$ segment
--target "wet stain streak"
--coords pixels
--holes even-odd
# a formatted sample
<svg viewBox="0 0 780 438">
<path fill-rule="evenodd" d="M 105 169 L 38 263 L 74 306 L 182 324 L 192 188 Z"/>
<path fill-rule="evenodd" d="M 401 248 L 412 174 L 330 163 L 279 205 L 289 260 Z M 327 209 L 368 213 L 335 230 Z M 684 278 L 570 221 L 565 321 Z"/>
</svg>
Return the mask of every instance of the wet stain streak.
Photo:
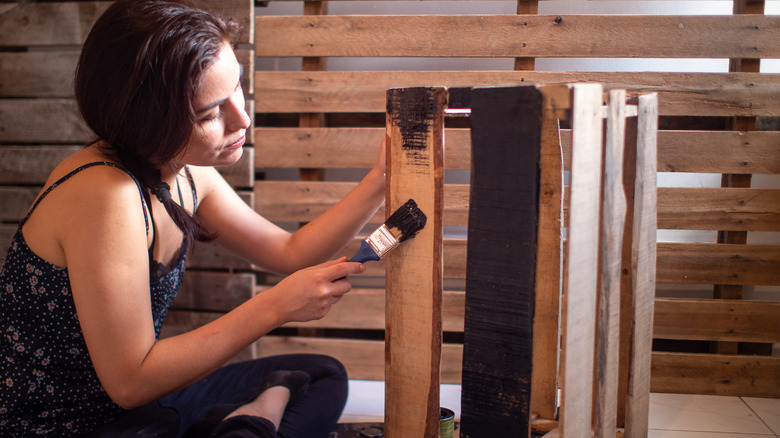
<svg viewBox="0 0 780 438">
<path fill-rule="evenodd" d="M 387 110 L 391 115 L 393 124 L 399 127 L 402 138 L 402 147 L 410 165 L 429 167 L 426 151 L 428 147 L 430 131 L 436 112 L 436 99 L 432 88 L 416 88 L 394 89 L 388 91 Z"/>
</svg>

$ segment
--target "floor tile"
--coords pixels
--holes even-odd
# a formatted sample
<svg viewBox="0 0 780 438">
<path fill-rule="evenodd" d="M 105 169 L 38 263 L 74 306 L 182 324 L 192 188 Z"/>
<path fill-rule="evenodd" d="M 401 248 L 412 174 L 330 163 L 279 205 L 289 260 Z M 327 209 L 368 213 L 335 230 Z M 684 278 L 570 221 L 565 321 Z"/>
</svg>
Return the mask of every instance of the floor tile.
<svg viewBox="0 0 780 438">
<path fill-rule="evenodd" d="M 742 434 L 775 435 L 739 397 L 680 394 L 669 394 L 651 393 L 650 398 L 649 429 L 660 430 L 715 432 Z"/>
<path fill-rule="evenodd" d="M 775 434 L 780 435 L 780 398 L 759 398 L 743 397 L 742 399 L 755 413 Z"/>
</svg>

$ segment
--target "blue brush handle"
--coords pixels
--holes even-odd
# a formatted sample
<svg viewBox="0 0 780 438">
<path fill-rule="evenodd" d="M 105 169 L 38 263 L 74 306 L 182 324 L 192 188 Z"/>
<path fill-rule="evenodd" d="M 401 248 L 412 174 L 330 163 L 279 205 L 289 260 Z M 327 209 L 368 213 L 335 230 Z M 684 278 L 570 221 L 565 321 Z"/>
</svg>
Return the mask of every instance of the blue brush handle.
<svg viewBox="0 0 780 438">
<path fill-rule="evenodd" d="M 352 262 L 357 262 L 364 263 L 368 261 L 379 261 L 380 257 L 376 253 L 369 245 L 366 240 L 362 240 L 360 247 L 357 253 L 347 261 Z"/>
<path fill-rule="evenodd" d="M 353 257 L 348 260 L 350 262 L 355 262 L 364 263 L 368 261 L 379 261 L 380 257 L 376 253 L 368 244 L 365 240 L 362 240 L 360 247 L 358 251 Z M 346 276 L 335 280 L 336 281 L 342 280 L 346 278 Z"/>
</svg>

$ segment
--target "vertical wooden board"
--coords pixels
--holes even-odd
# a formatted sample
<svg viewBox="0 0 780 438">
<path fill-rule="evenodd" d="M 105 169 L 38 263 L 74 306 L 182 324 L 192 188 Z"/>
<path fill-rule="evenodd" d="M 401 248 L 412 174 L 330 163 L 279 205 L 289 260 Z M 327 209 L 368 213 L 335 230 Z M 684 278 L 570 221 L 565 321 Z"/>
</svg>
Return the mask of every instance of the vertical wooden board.
<svg viewBox="0 0 780 438">
<path fill-rule="evenodd" d="M 470 207 L 469 212 L 463 374 L 461 412 L 461 437 L 486 438 L 529 436 L 537 232 L 539 187 L 539 159 L 541 136 L 542 93 L 534 86 L 474 89 L 471 100 L 472 162 Z"/>
<path fill-rule="evenodd" d="M 533 337 L 531 409 L 532 415 L 540 419 L 551 420 L 557 419 L 557 392 L 558 388 L 560 321 L 559 315 L 562 280 L 562 265 L 563 175 L 563 159 L 559 136 L 559 117 L 567 118 L 570 107 L 571 92 L 570 86 L 541 86 L 543 98 L 539 163 L 539 202 L 537 243 Z"/>
<path fill-rule="evenodd" d="M 601 118 L 602 88 L 600 84 L 580 84 L 573 86 L 572 132 L 572 156 L 570 214 L 567 267 L 565 356 L 562 403 L 563 435 L 568 438 L 585 437 L 592 435 L 592 409 L 593 369 L 599 235 L 601 164 L 602 122 Z"/>
<path fill-rule="evenodd" d="M 385 436 L 389 438 L 434 438 L 438 436 L 440 414 L 439 397 L 442 328 L 441 323 L 442 269 L 443 151 L 443 119 L 447 96 L 446 88 L 408 88 L 388 90 L 387 95 L 387 132 L 389 137 L 387 147 L 387 193 L 386 212 L 393 212 L 411 198 L 427 216 L 427 225 L 415 236 L 387 255 L 385 372 L 386 376 Z"/>
<path fill-rule="evenodd" d="M 649 401 L 655 289 L 656 247 L 656 199 L 658 102 L 657 94 L 640 95 L 638 117 L 637 153 L 632 246 L 632 254 L 634 318 L 626 413 L 626 437 L 632 438 L 646 437 L 648 428 Z"/>
<path fill-rule="evenodd" d="M 601 258 L 597 322 L 596 362 L 597 390 L 595 399 L 594 422 L 595 436 L 599 438 L 615 437 L 617 422 L 618 366 L 621 262 L 623 231 L 626 207 L 622 181 L 623 173 L 622 168 L 625 131 L 625 90 L 612 90 L 609 95 L 604 163 L 603 190 L 603 206 L 601 236 Z"/>
</svg>

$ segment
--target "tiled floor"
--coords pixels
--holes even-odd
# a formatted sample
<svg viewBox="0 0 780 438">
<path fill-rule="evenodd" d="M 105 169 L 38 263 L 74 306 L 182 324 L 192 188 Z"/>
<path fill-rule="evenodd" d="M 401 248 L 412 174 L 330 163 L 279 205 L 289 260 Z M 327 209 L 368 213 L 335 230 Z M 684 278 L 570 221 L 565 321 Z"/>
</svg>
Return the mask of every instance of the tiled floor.
<svg viewBox="0 0 780 438">
<path fill-rule="evenodd" d="M 653 393 L 650 398 L 649 431 L 648 438 L 780 438 L 780 398 L 769 399 L 765 398 L 733 397 Z M 384 402 L 384 382 L 364 381 L 351 380 L 350 385 L 350 395 L 341 422 L 383 422 Z M 441 392 L 442 405 L 455 411 L 457 419 L 460 415 L 460 385 L 442 385 Z"/>
</svg>

